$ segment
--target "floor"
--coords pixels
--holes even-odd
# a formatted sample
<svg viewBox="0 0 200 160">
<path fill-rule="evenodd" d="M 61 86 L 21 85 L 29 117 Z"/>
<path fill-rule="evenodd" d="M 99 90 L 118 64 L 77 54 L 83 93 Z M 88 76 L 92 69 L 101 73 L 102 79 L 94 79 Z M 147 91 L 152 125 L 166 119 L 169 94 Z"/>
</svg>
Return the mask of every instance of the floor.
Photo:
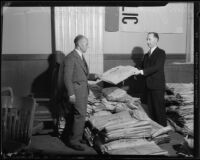
<svg viewBox="0 0 200 160">
<path fill-rule="evenodd" d="M 40 159 L 47 158 L 56 158 L 60 157 L 63 158 L 70 157 L 74 157 L 76 160 L 78 155 L 79 158 L 88 157 L 100 157 L 100 155 L 91 147 L 85 144 L 81 144 L 85 147 L 85 151 L 77 151 L 70 148 L 63 143 L 59 138 L 52 134 L 54 130 L 50 129 L 42 129 L 39 133 L 32 136 L 31 141 L 31 142 L 28 147 L 23 151 L 15 155 L 12 155 L 11 158 L 19 157 L 24 158 L 42 158 Z M 162 149 L 167 150 L 169 154 L 169 157 L 180 157 L 180 155 L 177 155 L 177 152 L 180 151 L 180 148 L 184 142 L 183 136 L 175 132 L 170 132 L 169 134 L 171 141 L 168 143 L 166 143 L 159 145 Z M 183 154 L 182 157 L 184 157 Z M 133 157 L 138 157 L 136 156 L 135 156 Z M 105 156 L 104 154 L 103 157 Z"/>
<path fill-rule="evenodd" d="M 41 155 L 61 155 L 68 156 L 75 155 L 73 156 L 82 155 L 99 155 L 95 150 L 87 145 L 83 145 L 85 149 L 85 151 L 77 151 L 72 149 L 67 146 L 57 137 L 52 135 L 53 130 L 52 129 L 47 127 L 47 128 L 44 127 L 40 132 L 39 134 L 35 135 L 32 136 L 31 142 L 29 146 L 28 150 L 35 153 L 39 153 Z M 177 157 L 177 153 L 178 149 L 183 143 L 184 141 L 183 136 L 182 136 L 179 134 L 174 132 L 170 132 L 169 134 L 171 139 L 170 143 L 167 143 L 159 145 L 161 148 L 168 151 L 170 157 Z"/>
<path fill-rule="evenodd" d="M 85 149 L 85 151 L 77 151 L 71 148 L 70 148 L 63 143 L 60 139 L 60 138 L 53 135 L 51 134 L 53 133 L 52 130 L 45 130 L 42 132 L 39 133 L 41 134 L 33 135 L 32 138 L 29 148 L 32 151 L 41 152 L 45 154 L 65 155 L 97 155 L 97 152 L 91 147 L 86 144 L 81 144 Z"/>
<path fill-rule="evenodd" d="M 29 148 L 31 151 L 38 152 L 45 154 L 49 154 L 54 155 L 52 154 L 59 155 L 98 155 L 98 153 L 92 148 L 85 144 L 82 145 L 85 147 L 85 151 L 77 151 L 70 148 L 65 145 L 59 138 L 52 135 L 52 130 L 47 130 L 37 135 L 32 136 L 31 144 L 30 144 Z M 181 145 L 184 141 L 183 137 L 179 134 L 174 132 L 170 132 L 169 135 L 171 139 L 170 143 L 167 143 L 159 145 L 162 149 L 164 149 L 168 151 L 170 157 L 177 157 L 177 147 Z"/>
</svg>

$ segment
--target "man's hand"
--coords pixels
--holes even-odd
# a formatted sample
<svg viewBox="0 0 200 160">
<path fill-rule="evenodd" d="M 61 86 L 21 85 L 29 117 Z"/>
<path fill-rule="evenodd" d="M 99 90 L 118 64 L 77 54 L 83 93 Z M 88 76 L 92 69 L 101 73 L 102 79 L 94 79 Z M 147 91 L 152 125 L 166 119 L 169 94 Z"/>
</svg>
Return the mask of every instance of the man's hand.
<svg viewBox="0 0 200 160">
<path fill-rule="evenodd" d="M 133 75 L 141 75 L 139 74 L 143 75 L 143 71 L 138 69 L 136 69 L 133 71 Z"/>
<path fill-rule="evenodd" d="M 137 69 L 134 74 L 135 75 L 137 75 L 141 74 L 141 71 Z"/>
<path fill-rule="evenodd" d="M 101 79 L 102 75 L 98 74 L 95 74 L 95 79 Z"/>
<path fill-rule="evenodd" d="M 69 98 L 69 102 L 73 104 L 75 104 L 76 99 L 75 95 L 71 95 Z"/>
<path fill-rule="evenodd" d="M 130 72 L 132 72 L 132 75 L 138 75 L 139 70 L 136 68 Z"/>
</svg>

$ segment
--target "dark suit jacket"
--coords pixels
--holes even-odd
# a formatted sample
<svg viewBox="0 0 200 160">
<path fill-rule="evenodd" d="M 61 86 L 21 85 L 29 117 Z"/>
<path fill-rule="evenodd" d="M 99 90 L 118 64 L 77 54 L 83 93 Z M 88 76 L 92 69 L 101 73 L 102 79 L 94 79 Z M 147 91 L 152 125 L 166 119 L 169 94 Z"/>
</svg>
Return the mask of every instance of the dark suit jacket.
<svg viewBox="0 0 200 160">
<path fill-rule="evenodd" d="M 165 88 L 165 81 L 164 68 L 165 60 L 166 56 L 165 51 L 157 47 L 153 52 L 149 58 L 149 54 L 145 54 L 142 62 L 142 66 L 141 66 L 143 70 L 146 81 L 146 86 L 148 89 L 157 90 L 164 90 Z"/>
<path fill-rule="evenodd" d="M 88 79 L 91 80 L 95 80 L 94 74 L 89 74 L 89 72 L 88 67 L 86 61 L 85 64 L 79 55 L 74 49 L 73 51 L 66 56 L 64 60 L 64 81 L 68 96 L 75 94 L 75 90 L 77 90 L 77 88 L 81 88 L 80 91 L 81 93 L 79 94 L 85 94 L 87 89 L 87 93 L 89 91 L 88 88 Z"/>
</svg>

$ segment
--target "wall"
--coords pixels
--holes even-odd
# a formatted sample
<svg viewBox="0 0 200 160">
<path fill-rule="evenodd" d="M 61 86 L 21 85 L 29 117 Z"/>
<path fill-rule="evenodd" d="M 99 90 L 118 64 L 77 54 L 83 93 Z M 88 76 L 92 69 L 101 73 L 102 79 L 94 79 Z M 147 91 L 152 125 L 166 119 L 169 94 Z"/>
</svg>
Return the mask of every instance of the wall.
<svg viewBox="0 0 200 160">
<path fill-rule="evenodd" d="M 50 7 L 4 7 L 3 10 L 3 34 L 2 53 L 5 54 L 47 54 L 51 53 L 51 30 Z"/>
<path fill-rule="evenodd" d="M 105 27 L 106 29 L 104 33 L 104 71 L 105 71 L 117 65 L 122 65 L 126 64 L 128 65 L 132 65 L 136 64 L 140 62 L 143 55 L 145 53 L 149 50 L 146 43 L 146 33 L 123 32 L 118 31 L 119 29 L 119 8 L 117 7 L 106 7 L 105 23 Z M 164 49 L 167 55 L 166 64 L 169 64 L 174 61 L 180 62 L 184 62 L 185 61 L 186 51 L 186 21 L 187 19 L 185 18 L 183 24 L 183 33 L 175 34 L 159 34 L 160 38 L 160 40 L 158 44 L 160 48 Z M 185 16 L 184 17 L 187 17 L 187 10 L 184 11 Z"/>
<path fill-rule="evenodd" d="M 48 56 L 52 53 L 51 44 L 51 24 L 50 7 L 10 7 L 6 8 L 3 8 L 3 30 L 2 53 L 1 74 L 1 86 L 11 86 L 13 89 L 15 95 L 24 96 L 31 94 L 31 92 L 37 92 L 38 96 L 43 96 L 48 93 L 49 83 L 49 69 Z"/>
<path fill-rule="evenodd" d="M 22 96 L 28 95 L 32 93 L 38 97 L 44 97 L 49 96 L 50 86 L 50 56 L 52 52 L 51 49 L 51 22 L 50 7 L 10 7 L 3 11 L 3 35 L 2 52 L 1 75 L 1 86 L 10 86 L 13 88 L 15 95 Z M 142 47 L 146 48 L 145 34 L 131 33 L 109 32 L 105 31 L 104 34 L 104 70 L 110 69 L 112 67 L 118 65 L 132 65 L 141 61 L 141 53 L 146 51 Z M 160 47 L 166 48 L 167 55 L 166 78 L 168 82 L 189 82 L 193 81 L 193 65 L 181 66 L 171 65 L 171 62 L 178 61 L 184 61 L 185 57 L 185 34 L 179 35 L 161 35 Z M 116 12 L 116 8 L 106 7 L 106 17 L 110 20 L 105 23 L 105 28 L 109 27 L 113 27 L 116 21 L 112 21 L 116 18 L 111 18 Z M 136 46 L 139 47 L 134 50 L 132 48 Z M 137 91 L 140 86 L 138 85 Z M 109 10 L 112 9 L 112 12 Z M 174 78 L 178 76 L 178 78 Z"/>
<path fill-rule="evenodd" d="M 117 27 L 119 19 L 119 8 L 117 7 L 106 7 L 106 15 L 105 19 L 106 30 L 104 33 L 104 53 L 107 54 L 113 53 L 118 54 L 128 54 L 132 53 L 133 48 L 139 46 L 137 47 L 141 47 L 146 53 L 148 50 L 148 48 L 146 44 L 146 33 L 123 32 L 118 31 L 118 27 Z M 183 33 L 174 34 L 168 33 L 170 34 L 159 34 L 160 37 L 159 46 L 165 50 L 167 54 L 185 54 L 186 48 L 186 24 L 187 20 L 188 19 L 184 18 L 183 25 Z M 183 17 L 187 17 L 187 10 L 184 11 L 185 16 Z M 183 5 L 187 5 L 184 2 Z M 148 23 L 152 23 L 154 22 L 150 22 Z"/>
<path fill-rule="evenodd" d="M 135 65 L 140 64 L 143 54 L 147 52 L 149 48 L 147 47 L 146 42 L 146 33 L 121 32 L 117 30 L 119 30 L 119 7 L 106 7 L 105 23 L 104 42 L 104 71 L 116 66 L 121 65 Z M 165 74 L 166 82 L 177 83 L 188 83 L 193 82 L 194 77 L 193 64 L 184 64 L 176 65 L 172 62 L 185 62 L 186 56 L 186 31 L 187 19 L 185 18 L 183 24 L 183 33 L 175 34 L 159 34 L 160 40 L 158 44 L 160 48 L 164 49 L 166 52 Z M 144 81 L 141 76 L 136 80 L 132 77 L 125 81 L 125 84 L 131 87 L 132 94 L 136 94 L 136 95 L 141 93 L 143 88 Z M 187 10 L 184 11 L 185 17 L 187 16 Z"/>
</svg>

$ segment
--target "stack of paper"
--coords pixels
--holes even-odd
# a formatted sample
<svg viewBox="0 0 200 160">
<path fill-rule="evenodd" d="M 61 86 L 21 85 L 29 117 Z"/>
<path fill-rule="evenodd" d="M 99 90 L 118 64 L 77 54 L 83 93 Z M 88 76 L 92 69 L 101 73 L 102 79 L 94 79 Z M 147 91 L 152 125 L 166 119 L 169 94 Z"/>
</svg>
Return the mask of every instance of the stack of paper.
<svg viewBox="0 0 200 160">
<path fill-rule="evenodd" d="M 102 77 L 100 78 L 104 81 L 112 84 L 116 84 L 115 85 L 123 81 L 133 75 L 134 75 L 134 72 L 138 69 L 132 66 L 118 66 L 113 68 L 112 68 L 109 70 L 103 73 Z"/>
<path fill-rule="evenodd" d="M 142 108 L 140 98 L 132 97 L 123 90 L 119 88 L 115 87 L 105 88 L 101 89 L 93 86 L 93 90 L 90 91 L 94 93 L 89 96 L 88 106 L 87 110 L 88 118 L 86 124 L 84 135 L 87 140 L 88 140 L 89 144 L 102 153 L 115 154 L 115 150 L 118 150 L 119 154 L 162 154 L 167 153 L 158 149 L 160 147 L 154 147 L 154 151 L 150 151 L 142 153 L 141 149 L 146 145 L 153 141 L 156 143 L 164 143 L 169 142 L 169 138 L 167 134 L 157 135 L 156 137 L 152 137 L 152 133 L 153 134 L 164 127 L 158 125 L 154 125 L 151 120 Z M 127 151 L 129 152 L 124 151 L 123 146 L 127 146 Z M 144 143 L 138 143 L 142 141 L 146 142 Z M 138 144 L 135 145 L 136 140 Z M 107 147 L 107 150 L 104 149 Z"/>
<path fill-rule="evenodd" d="M 167 151 L 162 149 L 157 145 L 153 142 L 151 140 L 151 142 L 144 140 L 139 139 L 134 142 L 131 141 L 129 141 L 133 143 L 127 143 L 126 142 L 127 146 L 123 144 L 123 145 L 119 142 L 116 148 L 118 149 L 112 149 L 108 148 L 106 152 L 112 155 L 168 155 L 168 153 Z M 120 147 L 121 145 L 121 149 Z M 127 147 L 124 147 L 125 146 Z"/>
<path fill-rule="evenodd" d="M 193 83 L 167 83 L 167 86 L 173 93 L 172 97 L 173 96 L 177 97 L 176 95 L 181 98 L 181 104 L 180 102 L 176 104 L 176 103 L 170 104 L 173 105 L 178 105 L 178 107 L 177 108 L 173 107 L 173 112 L 175 112 L 181 119 L 184 122 L 183 125 L 179 125 L 183 123 L 178 123 L 177 120 L 179 119 L 171 117 L 170 116 L 171 120 L 174 120 L 174 123 L 171 123 L 173 124 L 175 123 L 177 125 L 183 129 L 181 130 L 185 135 L 185 130 L 189 135 L 193 136 L 193 132 L 194 112 L 194 104 L 193 106 L 194 100 L 194 88 Z M 170 102 L 173 100 L 171 99 L 166 99 L 166 98 L 164 99 Z M 171 113 L 172 108 L 171 106 L 170 111 Z M 176 129 L 178 128 L 175 125 Z M 169 112 L 168 110 L 167 113 Z M 174 101 L 175 103 L 175 100 Z"/>
</svg>

